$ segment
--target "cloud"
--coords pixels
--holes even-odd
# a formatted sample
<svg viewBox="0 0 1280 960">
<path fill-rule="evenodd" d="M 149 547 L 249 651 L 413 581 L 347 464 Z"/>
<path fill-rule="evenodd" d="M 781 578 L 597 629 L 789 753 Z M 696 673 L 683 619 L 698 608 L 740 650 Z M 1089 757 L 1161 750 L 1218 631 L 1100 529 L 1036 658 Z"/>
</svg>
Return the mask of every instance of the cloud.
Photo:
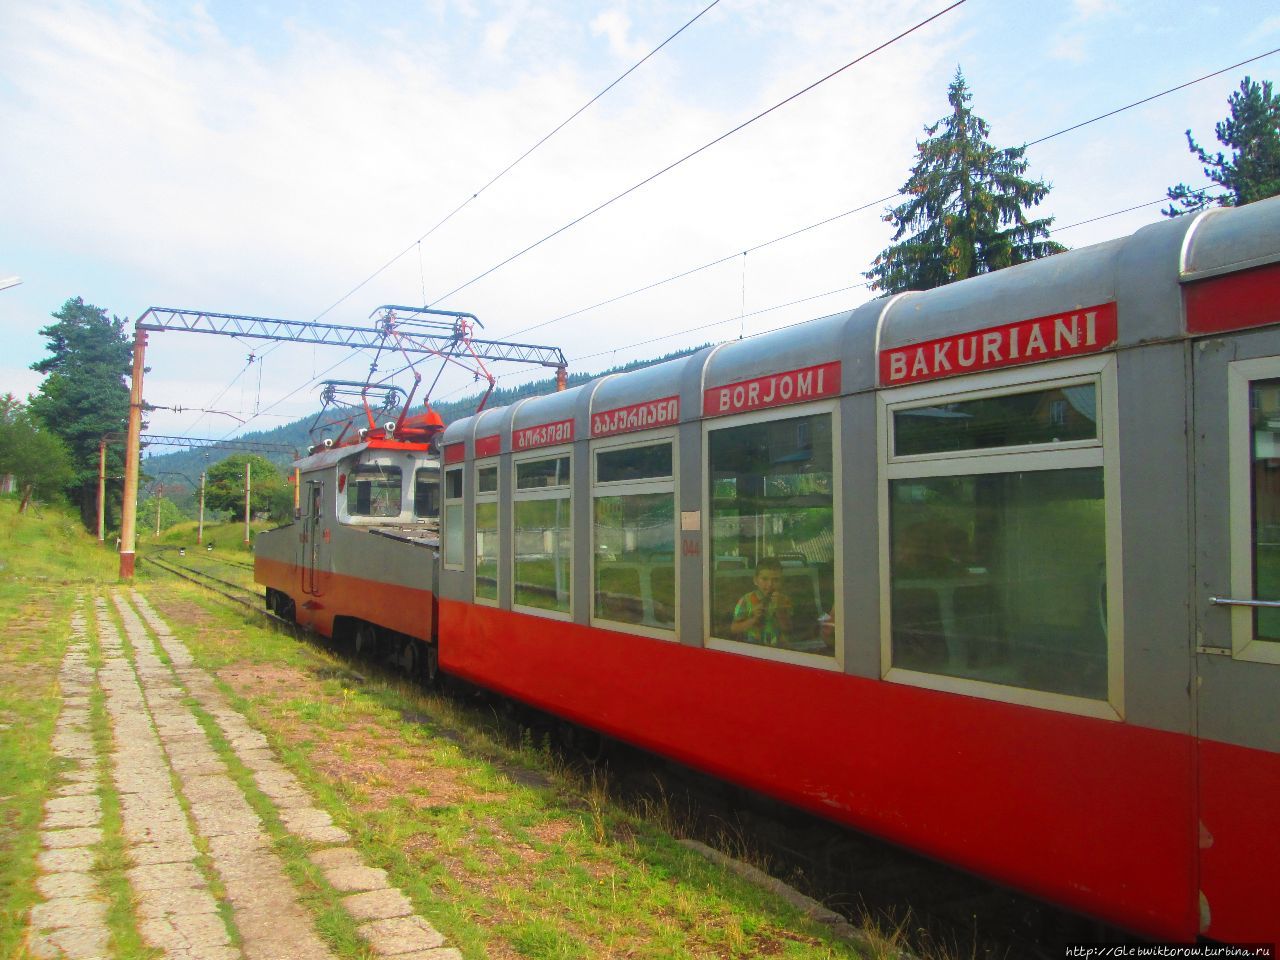
<svg viewBox="0 0 1280 960">
<path fill-rule="evenodd" d="M 593 19 L 590 25 L 592 36 L 606 36 L 612 54 L 617 58 L 626 61 L 636 61 L 645 56 L 651 48 L 642 41 L 628 39 L 631 26 L 630 18 L 624 13 L 615 9 L 602 12 Z"/>
</svg>

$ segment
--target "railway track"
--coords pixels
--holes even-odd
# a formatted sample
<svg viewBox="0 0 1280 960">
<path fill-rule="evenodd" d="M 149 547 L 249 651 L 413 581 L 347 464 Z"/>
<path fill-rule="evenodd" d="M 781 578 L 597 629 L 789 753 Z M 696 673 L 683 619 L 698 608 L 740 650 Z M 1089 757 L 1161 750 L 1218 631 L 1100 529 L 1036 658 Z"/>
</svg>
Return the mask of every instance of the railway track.
<svg viewBox="0 0 1280 960">
<path fill-rule="evenodd" d="M 209 562 L 243 569 L 251 575 L 252 566 L 221 558 L 207 558 L 202 556 L 182 557 L 172 550 L 164 550 L 142 555 L 144 561 L 175 576 L 204 587 L 226 598 L 266 616 L 270 616 L 263 606 L 263 592 L 255 584 L 232 580 L 212 573 L 206 567 Z"/>
<path fill-rule="evenodd" d="M 441 689 L 460 707 L 475 713 L 478 725 L 498 721 L 501 734 L 515 744 L 533 739 L 551 745 L 562 761 L 604 782 L 613 799 L 630 809 L 665 808 L 685 836 L 767 865 L 767 871 L 857 923 L 870 919 L 888 929 L 903 928 L 909 943 L 920 952 L 986 960 L 1060 957 L 1067 943 L 1123 940 L 1120 932 L 809 814 L 636 748 L 614 741 L 488 691 L 451 679 Z M 180 557 L 167 550 L 146 555 L 145 560 L 161 570 L 198 585 L 256 613 L 274 625 L 291 627 L 298 638 L 330 647 L 323 638 L 267 612 L 261 590 L 210 571 L 208 564 L 251 570 L 251 566 L 222 558 Z M 377 662 L 372 669 L 395 670 L 389 662 Z M 370 658 L 364 658 L 359 669 L 368 671 Z"/>
</svg>

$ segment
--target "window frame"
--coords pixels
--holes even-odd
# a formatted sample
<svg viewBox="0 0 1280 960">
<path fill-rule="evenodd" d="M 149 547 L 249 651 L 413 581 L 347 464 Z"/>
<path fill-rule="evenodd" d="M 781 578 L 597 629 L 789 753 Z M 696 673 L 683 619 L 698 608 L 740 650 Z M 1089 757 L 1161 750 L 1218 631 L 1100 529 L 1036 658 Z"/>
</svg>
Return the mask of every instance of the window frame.
<svg viewBox="0 0 1280 960">
<path fill-rule="evenodd" d="M 1262 597 L 1254 598 L 1253 511 L 1250 385 L 1259 380 L 1280 380 L 1280 357 L 1266 357 L 1227 362 L 1228 466 L 1228 545 L 1230 596 L 1234 598 L 1273 599 Z M 1254 609 L 1246 606 L 1230 606 L 1231 658 L 1244 661 L 1280 664 L 1280 642 L 1258 639 L 1254 632 Z"/>
<path fill-rule="evenodd" d="M 588 450 L 590 465 L 589 544 L 590 548 L 589 569 L 590 594 L 588 608 L 589 624 L 609 630 L 673 642 L 679 642 L 681 599 L 679 464 L 679 426 L 622 434 L 591 441 Z M 597 497 L 639 495 L 645 494 L 670 494 L 673 502 L 673 535 L 674 623 L 670 629 L 612 620 L 596 615 L 595 590 L 598 559 L 595 540 L 595 504 Z M 668 478 L 647 478 L 635 480 L 597 481 L 597 453 L 660 445 L 665 442 L 670 444 L 672 453 L 672 475 Z"/>
<path fill-rule="evenodd" d="M 441 558 L 442 567 L 447 570 L 461 571 L 466 569 L 467 542 L 465 535 L 467 508 L 466 464 L 464 462 L 441 466 L 441 499 L 440 532 Z M 463 529 L 461 538 L 463 558 L 459 563 L 448 563 L 447 539 L 448 535 L 447 515 L 449 506 L 461 506 L 462 525 Z M 461 496 L 454 498 L 448 496 L 448 474 L 456 469 L 461 475 L 460 484 Z"/>
<path fill-rule="evenodd" d="M 403 465 L 393 457 L 375 457 L 365 460 L 357 456 L 346 460 L 337 466 L 334 476 L 344 476 L 342 492 L 338 492 L 335 484 L 334 520 L 339 524 L 360 527 L 397 524 L 405 521 L 406 513 L 412 516 L 412 496 L 406 496 L 405 470 Z M 399 512 L 388 515 L 352 513 L 347 505 L 356 481 L 352 479 L 358 469 L 375 467 L 380 470 L 395 469 L 400 475 Z M 406 512 L 406 500 L 410 502 Z"/>
<path fill-rule="evenodd" d="M 701 533 L 703 614 L 702 619 L 703 646 L 709 649 L 740 654 L 768 660 L 836 672 L 844 672 L 846 659 L 843 554 L 844 506 L 841 443 L 841 410 L 839 397 L 800 404 L 787 405 L 739 414 L 703 419 L 702 424 L 702 468 L 700 477 L 702 510 Z M 834 539 L 832 616 L 834 621 L 834 655 L 830 656 L 761 645 L 733 639 L 713 636 L 711 630 L 712 607 L 711 582 L 713 574 L 713 527 L 711 485 L 710 436 L 716 431 L 760 423 L 781 422 L 828 413 L 831 418 L 833 535 Z"/>
<path fill-rule="evenodd" d="M 509 573 L 512 582 L 511 609 L 516 612 L 569 622 L 574 621 L 574 576 L 576 559 L 574 521 L 573 487 L 577 469 L 572 444 L 559 444 L 520 452 L 512 455 L 511 472 L 511 507 L 508 531 L 511 553 Z M 524 501 L 567 499 L 568 505 L 570 554 L 569 559 L 569 610 L 565 612 L 520 604 L 516 600 L 515 568 L 517 557 L 515 532 L 517 504 Z M 533 461 L 569 458 L 569 481 L 553 486 L 519 489 L 517 482 L 519 464 Z"/>
<path fill-rule="evenodd" d="M 498 608 L 502 597 L 501 574 L 503 567 L 501 562 L 502 534 L 500 494 L 501 490 L 501 456 L 494 457 L 471 461 L 472 472 L 471 487 L 473 495 L 471 503 L 471 513 L 473 524 L 473 534 L 469 546 L 469 552 L 473 566 L 472 577 L 472 596 L 475 603 Z M 497 522 L 494 528 L 498 537 L 495 590 L 498 595 L 492 599 L 480 596 L 477 588 L 480 565 L 477 544 L 480 529 L 475 517 L 476 511 L 481 504 L 494 504 L 497 510 Z M 479 487 L 481 470 L 492 467 L 497 469 L 497 488 L 493 491 L 480 492 Z M 466 478 L 464 474 L 464 497 L 466 488 Z"/>
<path fill-rule="evenodd" d="M 877 393 L 877 506 L 879 537 L 881 679 L 916 687 L 1112 720 L 1124 720 L 1123 569 L 1117 372 L 1115 355 L 1108 353 L 884 389 Z M 1057 470 L 1101 466 L 1103 473 L 1107 607 L 1107 699 L 1101 700 L 895 667 L 892 661 L 890 509 L 889 489 L 893 480 Z M 1098 431 L 1095 439 L 893 456 L 893 414 L 904 409 L 1004 395 L 1081 385 L 1095 383 Z"/>
</svg>

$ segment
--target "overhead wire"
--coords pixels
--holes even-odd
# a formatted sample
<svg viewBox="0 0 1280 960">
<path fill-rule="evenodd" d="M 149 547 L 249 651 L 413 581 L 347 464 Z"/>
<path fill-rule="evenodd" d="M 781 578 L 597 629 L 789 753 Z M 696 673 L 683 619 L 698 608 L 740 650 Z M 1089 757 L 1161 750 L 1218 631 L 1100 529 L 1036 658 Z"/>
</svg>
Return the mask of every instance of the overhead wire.
<svg viewBox="0 0 1280 960">
<path fill-rule="evenodd" d="M 434 300 L 432 304 L 438 304 L 551 240 L 704 152 L 842 73 L 917 31 L 967 2 L 967 0 L 954 0 L 954 2 L 826 75 L 748 119 L 574 219 Z"/>
<path fill-rule="evenodd" d="M 857 213 L 862 212 L 902 196 L 901 191 L 890 195 L 868 202 L 755 245 L 718 258 L 587 306 L 579 308 L 545 321 L 521 328 L 507 336 L 514 336 L 537 330 L 685 278 L 736 259 L 741 254 L 754 252 L 799 236 Z M 1094 123 L 1156 100 L 1227 72 L 1280 52 L 1279 47 L 1232 65 L 1166 89 L 1131 103 L 1061 129 L 1024 144 L 1023 149 L 1046 142 Z"/>
<path fill-rule="evenodd" d="M 623 345 L 618 345 L 598 351 L 569 358 L 570 363 L 626 351 L 670 339 L 674 339 L 685 334 L 698 332 L 740 321 L 743 316 L 748 317 L 756 316 L 799 304 L 869 286 L 869 281 L 842 287 L 705 324 L 684 329 L 678 332 Z M 1059 227 L 1054 228 L 1050 233 L 1057 233 L 1159 204 L 1168 202 L 1168 197 L 1126 207 Z M 500 375 L 497 379 L 528 373 L 534 368 L 525 367 Z M 758 332 L 761 334 L 770 333 L 809 321 L 808 319 Z M 446 394 L 444 398 L 458 394 L 470 386 L 465 384 Z M 1225 194 L 1216 194 L 1205 198 L 1208 202 L 1219 199 Z"/>
<path fill-rule="evenodd" d="M 789 232 L 756 245 L 703 264 L 680 272 L 660 280 L 649 283 L 642 286 L 591 305 L 583 307 L 543 322 L 526 327 L 514 332 L 511 336 L 529 332 L 533 330 L 548 326 L 561 321 L 619 301 L 656 288 L 722 264 L 738 257 L 793 238 L 801 235 L 810 231 L 837 221 L 853 214 L 864 211 L 880 204 L 892 200 L 901 195 L 899 192 L 885 197 L 871 201 L 850 209 Z M 519 256 L 546 241 L 595 212 L 599 211 L 609 204 L 644 185 L 663 173 L 709 147 L 731 135 L 744 127 L 811 89 L 819 84 L 854 65 L 861 60 L 865 59 L 872 54 L 925 25 L 932 20 L 941 16 L 965 2 L 965 0 L 958 0 L 958 2 L 936 13 L 929 18 L 919 23 L 910 29 L 870 51 L 836 71 L 827 76 L 772 107 L 743 124 L 705 145 L 698 150 L 672 165 L 633 187 L 609 201 L 570 224 L 569 224 L 535 244 L 529 247 L 498 265 L 460 287 L 438 299 L 445 299 L 474 282 L 504 266 Z M 1041 144 L 1058 137 L 1075 131 L 1092 124 L 1154 101 L 1168 95 L 1188 88 L 1204 81 L 1221 75 L 1230 71 L 1276 54 L 1280 52 L 1280 47 L 1270 50 L 1220 69 L 1166 89 L 1141 99 L 1103 113 L 1084 121 L 1069 126 L 1025 143 L 1024 148 Z M 679 30 L 656 48 L 608 87 L 576 112 L 569 120 L 571 120 L 579 114 L 623 78 L 659 50 L 711 8 L 716 3 L 712 3 L 686 24 Z M 1124 213 L 1161 203 L 1166 202 L 1167 198 L 1161 199 L 1129 207 L 1093 218 L 1064 226 L 1055 228 L 1052 232 L 1056 233 L 1101 220 Z M 315 382 L 351 357 L 347 357 L 331 366 L 324 371 L 305 382 L 289 394 L 274 403 L 265 410 L 255 413 L 251 420 L 259 416 L 265 416 L 277 406 L 303 389 L 310 384 Z M 518 159 L 499 175 L 499 177 L 507 172 L 519 162 L 561 128 L 570 121 L 566 120 L 550 134 L 542 140 Z M 211 407 L 215 406 L 217 401 L 228 391 L 243 374 L 250 364 L 246 365 L 227 386 L 209 405 Z M 624 347 L 619 347 L 609 351 L 602 351 L 606 353 L 629 349 L 652 342 L 657 342 L 662 339 L 669 339 L 680 334 L 676 334 L 671 337 L 657 338 L 651 341 L 646 341 L 641 344 L 635 344 Z M 681 332 L 687 332 L 721 325 L 724 321 L 719 321 L 713 324 Z M 415 245 L 444 223 L 446 221 L 441 221 L 419 240 L 415 241 Z M 823 296 L 829 295 L 833 292 L 822 294 L 792 302 L 797 303 Z M 601 353 L 597 353 L 574 358 L 574 360 L 584 359 L 602 355 Z M 280 344 L 274 344 L 261 355 L 264 356 L 276 349 Z M 779 309 L 783 306 L 794 304 L 787 304 L 769 308 L 761 312 L 766 312 L 773 309 Z M 497 379 L 501 379 L 509 375 L 514 375 L 521 371 L 512 371 L 511 374 L 500 375 Z M 482 190 L 496 182 L 497 177 L 494 177 Z M 451 391 L 446 397 L 466 388 L 466 384 L 457 391 Z M 344 297 L 328 309 L 331 309 L 347 298 Z M 193 428 L 203 418 L 199 418 L 192 424 Z M 854 289 L 863 284 L 841 289 Z M 412 249 L 414 245 L 410 245 L 405 252 Z M 405 254 L 401 253 L 396 259 Z M 744 315 L 751 316 L 756 313 Z M 359 287 L 350 292 L 355 292 Z M 1212 200 L 1217 198 L 1208 198 Z"/>
<path fill-rule="evenodd" d="M 389 260 L 314 318 L 318 321 L 402 258 L 416 246 L 429 237 L 458 213 L 579 116 L 718 4 L 721 0 L 712 0 L 693 17 L 600 91 L 568 117 L 530 147 L 413 242 Z"/>
</svg>

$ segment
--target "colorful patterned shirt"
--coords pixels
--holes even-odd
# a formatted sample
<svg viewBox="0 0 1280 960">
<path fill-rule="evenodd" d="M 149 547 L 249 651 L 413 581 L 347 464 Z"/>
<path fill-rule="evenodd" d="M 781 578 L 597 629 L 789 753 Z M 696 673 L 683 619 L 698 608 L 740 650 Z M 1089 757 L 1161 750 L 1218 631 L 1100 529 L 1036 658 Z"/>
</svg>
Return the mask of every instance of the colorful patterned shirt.
<svg viewBox="0 0 1280 960">
<path fill-rule="evenodd" d="M 747 631 L 743 637 L 747 642 L 777 647 L 784 640 L 785 632 L 778 619 L 779 612 L 789 614 L 792 608 L 791 599 L 780 593 L 775 593 L 770 603 L 756 590 L 752 590 L 741 598 L 735 606 L 733 617 L 735 622 L 751 619 L 757 610 L 763 607 L 765 616 L 757 626 Z"/>
</svg>

